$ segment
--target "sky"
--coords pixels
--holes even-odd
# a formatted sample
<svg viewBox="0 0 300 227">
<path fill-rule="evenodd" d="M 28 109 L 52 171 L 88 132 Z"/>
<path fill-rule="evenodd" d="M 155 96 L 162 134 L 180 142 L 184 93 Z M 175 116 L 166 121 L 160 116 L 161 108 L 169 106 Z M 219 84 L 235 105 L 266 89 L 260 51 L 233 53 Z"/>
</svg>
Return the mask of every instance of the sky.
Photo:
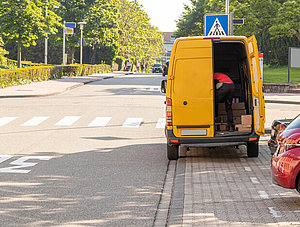
<svg viewBox="0 0 300 227">
<path fill-rule="evenodd" d="M 176 24 L 175 20 L 179 18 L 181 14 L 184 10 L 184 4 L 190 5 L 190 0 L 138 0 L 139 3 L 144 6 L 145 11 L 151 19 L 150 21 L 152 25 L 158 27 L 160 31 L 165 32 L 171 32 L 176 30 Z"/>
</svg>

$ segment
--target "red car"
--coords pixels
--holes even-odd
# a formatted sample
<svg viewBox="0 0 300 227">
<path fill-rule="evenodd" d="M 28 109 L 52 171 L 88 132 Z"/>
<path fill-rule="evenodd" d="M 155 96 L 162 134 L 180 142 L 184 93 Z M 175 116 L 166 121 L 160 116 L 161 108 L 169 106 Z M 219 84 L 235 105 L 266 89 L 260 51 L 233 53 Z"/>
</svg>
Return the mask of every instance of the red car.
<svg viewBox="0 0 300 227">
<path fill-rule="evenodd" d="M 274 183 L 286 188 L 296 189 L 300 194 L 300 114 L 294 119 L 293 119 L 289 125 L 278 135 L 277 140 L 278 144 L 277 149 L 271 160 L 271 166 L 273 182 Z"/>
</svg>

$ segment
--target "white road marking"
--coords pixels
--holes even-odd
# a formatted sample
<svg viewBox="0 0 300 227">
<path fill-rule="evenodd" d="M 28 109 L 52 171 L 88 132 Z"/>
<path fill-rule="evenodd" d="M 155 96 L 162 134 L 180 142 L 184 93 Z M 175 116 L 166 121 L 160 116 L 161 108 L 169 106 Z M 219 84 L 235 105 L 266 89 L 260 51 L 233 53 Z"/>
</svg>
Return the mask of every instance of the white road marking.
<svg viewBox="0 0 300 227">
<path fill-rule="evenodd" d="M 245 171 L 250 172 L 253 170 L 249 167 L 244 167 Z"/>
<path fill-rule="evenodd" d="M 50 117 L 47 116 L 45 117 L 34 117 L 22 124 L 21 126 L 36 126 L 40 124 L 44 121 Z"/>
<path fill-rule="evenodd" d="M 55 124 L 57 126 L 69 126 L 76 122 L 80 117 L 81 116 L 66 116 Z"/>
<path fill-rule="evenodd" d="M 13 165 L 17 165 L 15 166 L 3 168 L 0 168 L 0 173 L 28 173 L 32 170 L 23 170 L 19 168 L 26 168 L 34 166 L 39 163 L 25 162 L 30 159 L 47 160 L 49 160 L 53 157 L 47 156 L 24 156 L 26 157 L 22 157 L 8 164 Z"/>
<path fill-rule="evenodd" d="M 269 195 L 264 191 L 258 191 L 259 194 L 261 198 L 265 199 L 269 199 Z"/>
<path fill-rule="evenodd" d="M 0 118 L 0 126 L 3 126 L 11 122 L 16 119 L 18 118 L 16 117 L 4 117 Z"/>
<path fill-rule="evenodd" d="M 122 127 L 131 128 L 138 128 L 142 122 L 143 118 L 127 118 L 123 125 L 122 126 Z"/>
<path fill-rule="evenodd" d="M 165 128 L 166 120 L 165 118 L 159 118 L 157 124 L 156 123 L 156 128 Z"/>
<path fill-rule="evenodd" d="M 113 117 L 97 117 L 87 126 L 94 127 L 105 127 L 112 118 Z"/>
<path fill-rule="evenodd" d="M 160 89 L 155 87 L 151 87 L 150 90 L 151 91 L 159 91 Z"/>
<path fill-rule="evenodd" d="M 252 182 L 252 183 L 256 184 L 260 184 L 260 183 L 256 177 L 250 177 L 250 178 Z"/>
<path fill-rule="evenodd" d="M 0 155 L 0 163 L 1 163 L 13 157 L 14 156 L 8 155 Z"/>
<path fill-rule="evenodd" d="M 275 207 L 268 207 L 269 211 L 272 215 L 274 217 L 282 217 L 278 214 L 279 212 L 280 211 L 275 211 L 274 208 Z"/>
<path fill-rule="evenodd" d="M 160 87 L 143 87 L 139 88 L 135 88 L 134 90 L 141 91 L 160 91 Z"/>
</svg>

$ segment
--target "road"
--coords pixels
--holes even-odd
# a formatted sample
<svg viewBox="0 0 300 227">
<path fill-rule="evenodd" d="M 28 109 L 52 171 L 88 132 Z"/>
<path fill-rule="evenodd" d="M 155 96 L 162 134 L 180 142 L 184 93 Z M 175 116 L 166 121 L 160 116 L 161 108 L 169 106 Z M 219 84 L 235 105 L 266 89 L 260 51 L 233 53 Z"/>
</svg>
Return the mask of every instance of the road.
<svg viewBox="0 0 300 227">
<path fill-rule="evenodd" d="M 93 82 L 56 96 L 28 98 L 0 99 L 0 135 L 1 150 L 0 159 L 0 194 L 0 226 L 183 226 L 264 226 L 300 226 L 300 213 L 299 194 L 292 190 L 284 189 L 272 184 L 269 167 L 271 157 L 267 145 L 268 135 L 261 138 L 259 158 L 247 158 L 245 147 L 209 149 L 203 148 L 192 148 L 187 153 L 181 148 L 181 158 L 177 161 L 168 161 L 166 157 L 166 140 L 164 135 L 165 97 L 159 91 L 160 82 L 164 78 L 157 74 L 139 75 L 135 74 Z M 273 119 L 296 116 L 300 110 L 300 105 L 266 104 L 267 127 Z"/>
<path fill-rule="evenodd" d="M 0 213 L 1 226 L 82 226 L 86 225 L 97 226 L 149 226 L 153 224 L 163 185 L 168 164 L 165 152 L 165 141 L 163 126 L 159 119 L 164 117 L 163 101 L 165 97 L 157 91 L 161 80 L 161 76 L 141 76 L 137 75 L 100 81 L 88 84 L 60 95 L 38 98 L 0 99 L 1 150 L 0 163 L 1 194 Z"/>
</svg>

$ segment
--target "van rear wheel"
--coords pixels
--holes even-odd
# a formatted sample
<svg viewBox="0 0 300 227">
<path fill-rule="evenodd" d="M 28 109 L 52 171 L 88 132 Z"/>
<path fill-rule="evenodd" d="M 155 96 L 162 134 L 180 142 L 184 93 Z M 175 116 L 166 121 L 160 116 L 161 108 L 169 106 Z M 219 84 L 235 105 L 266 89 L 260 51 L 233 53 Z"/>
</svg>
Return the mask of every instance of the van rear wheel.
<svg viewBox="0 0 300 227">
<path fill-rule="evenodd" d="M 247 145 L 247 156 L 250 157 L 258 157 L 259 153 L 259 147 L 258 142 L 248 142 Z"/>
<path fill-rule="evenodd" d="M 177 160 L 179 156 L 179 147 L 178 145 L 172 146 L 167 144 L 167 156 L 169 160 Z"/>
</svg>

